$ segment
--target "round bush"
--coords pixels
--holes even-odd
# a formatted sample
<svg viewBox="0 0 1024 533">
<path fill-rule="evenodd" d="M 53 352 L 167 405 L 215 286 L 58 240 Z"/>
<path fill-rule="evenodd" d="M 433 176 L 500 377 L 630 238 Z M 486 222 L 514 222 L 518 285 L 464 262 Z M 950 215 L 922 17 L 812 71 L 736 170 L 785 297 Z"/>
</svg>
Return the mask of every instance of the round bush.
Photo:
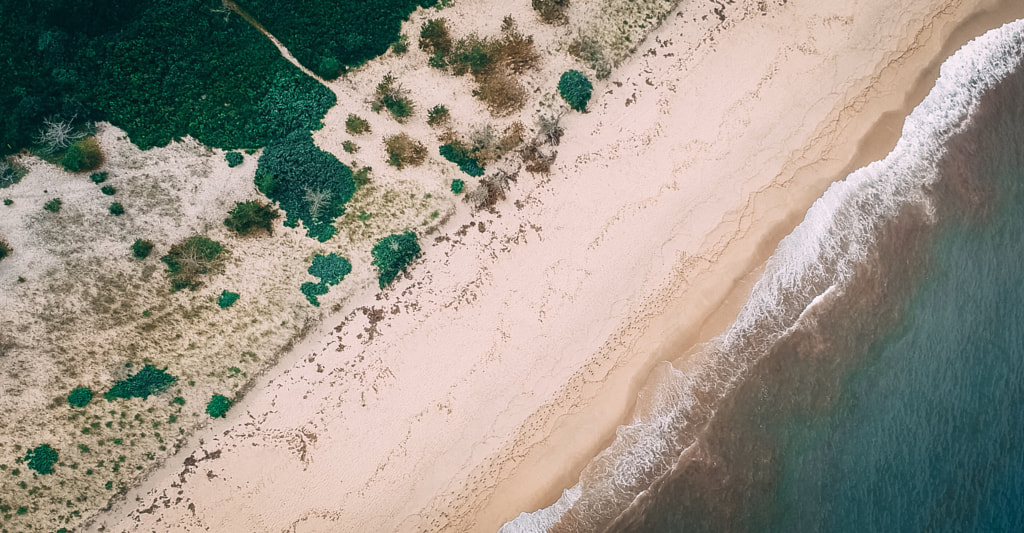
<svg viewBox="0 0 1024 533">
<path fill-rule="evenodd" d="M 137 239 L 131 246 L 131 250 L 134 257 L 138 259 L 144 259 L 148 257 L 154 247 L 153 243 L 147 240 L 141 239 Z"/>
<path fill-rule="evenodd" d="M 459 194 L 463 191 L 465 184 L 464 180 L 458 179 L 454 179 L 451 185 L 451 191 L 455 194 Z"/>
<path fill-rule="evenodd" d="M 42 444 L 26 453 L 25 460 L 29 468 L 43 475 L 49 474 L 53 472 L 53 465 L 58 462 L 58 453 L 51 447 L 47 444 Z"/>
<path fill-rule="evenodd" d="M 232 404 L 231 400 L 224 396 L 219 394 L 215 394 L 207 405 L 206 411 L 212 418 L 225 417 Z"/>
<path fill-rule="evenodd" d="M 593 87 L 590 81 L 581 72 L 574 70 L 569 70 L 562 75 L 558 84 L 558 90 L 563 99 L 569 104 L 572 109 L 582 112 L 586 111 L 586 107 L 591 97 Z"/>
<path fill-rule="evenodd" d="M 87 387 L 78 387 L 70 392 L 67 398 L 68 403 L 73 407 L 79 408 L 84 407 L 89 404 L 92 398 L 92 391 Z"/>
<path fill-rule="evenodd" d="M 230 307 L 239 299 L 240 295 L 236 293 L 224 290 L 218 298 L 217 303 L 220 308 L 225 309 Z"/>
<path fill-rule="evenodd" d="M 95 170 L 103 162 L 103 157 L 98 144 L 94 138 L 90 137 L 79 141 L 70 146 L 65 153 L 61 163 L 66 169 L 72 172 L 79 172 Z"/>
<path fill-rule="evenodd" d="M 232 151 L 225 154 L 225 158 L 227 162 L 229 167 L 232 168 L 241 165 L 244 161 L 244 157 L 241 153 Z"/>
<path fill-rule="evenodd" d="M 388 286 L 397 276 L 403 270 L 414 260 L 419 256 L 421 249 L 418 243 L 417 235 L 410 230 L 402 234 L 394 234 L 380 240 L 374 247 L 371 252 L 373 259 L 372 264 L 378 268 L 379 274 L 379 287 L 382 289 Z"/>
</svg>

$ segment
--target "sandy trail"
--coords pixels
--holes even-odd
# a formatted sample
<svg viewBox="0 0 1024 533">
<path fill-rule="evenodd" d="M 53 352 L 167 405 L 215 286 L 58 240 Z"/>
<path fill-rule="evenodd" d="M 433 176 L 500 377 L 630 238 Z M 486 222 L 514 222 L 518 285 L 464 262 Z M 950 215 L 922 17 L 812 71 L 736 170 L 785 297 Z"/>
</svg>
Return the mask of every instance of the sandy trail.
<svg viewBox="0 0 1024 533">
<path fill-rule="evenodd" d="M 223 420 L 215 424 L 97 523 L 110 531 L 492 531 L 519 513 L 552 503 L 627 416 L 636 391 L 655 363 L 675 358 L 731 321 L 760 265 L 828 184 L 890 149 L 906 111 L 926 92 L 938 63 L 966 38 L 1024 14 L 1016 2 L 911 0 L 896 7 L 884 0 L 828 3 L 794 0 L 730 4 L 721 22 L 711 11 L 715 4 L 684 6 L 596 91 L 590 114 L 569 116 L 556 170 L 547 178 L 523 176 L 500 213 L 456 214 L 411 274 L 386 293 L 357 295 L 346 307 L 347 317 L 300 345 Z"/>
</svg>

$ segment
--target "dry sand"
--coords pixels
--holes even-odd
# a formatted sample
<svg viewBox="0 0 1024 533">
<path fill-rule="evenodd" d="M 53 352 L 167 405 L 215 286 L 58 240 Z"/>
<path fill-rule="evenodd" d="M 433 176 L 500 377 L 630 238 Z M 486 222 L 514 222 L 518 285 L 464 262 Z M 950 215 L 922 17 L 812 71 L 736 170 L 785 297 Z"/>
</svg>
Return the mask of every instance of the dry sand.
<svg viewBox="0 0 1024 533">
<path fill-rule="evenodd" d="M 909 0 L 896 5 L 886 0 L 729 3 L 722 22 L 710 11 L 718 5 L 690 3 L 674 14 L 605 82 L 597 84 L 589 115 L 570 114 L 556 169 L 548 179 L 522 178 L 500 213 L 456 212 L 412 274 L 387 293 L 358 295 L 345 304 L 346 319 L 300 345 L 223 420 L 196 435 L 186 449 L 93 525 L 111 531 L 492 531 L 519 513 L 551 504 L 628 415 L 635 392 L 655 363 L 675 358 L 699 340 L 719 332 L 741 304 L 751 278 L 777 242 L 832 181 L 889 149 L 904 115 L 929 86 L 937 63 L 968 37 L 1024 14 L 1016 2 Z M 457 5 L 469 12 L 483 0 L 467 0 Z"/>
</svg>

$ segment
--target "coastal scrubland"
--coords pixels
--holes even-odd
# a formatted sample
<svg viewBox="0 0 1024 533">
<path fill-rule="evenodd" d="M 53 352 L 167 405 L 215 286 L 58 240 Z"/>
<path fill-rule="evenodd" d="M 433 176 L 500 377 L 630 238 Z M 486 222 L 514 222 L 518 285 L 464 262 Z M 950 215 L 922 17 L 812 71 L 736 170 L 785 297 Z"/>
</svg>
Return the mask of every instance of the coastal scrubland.
<svg viewBox="0 0 1024 533">
<path fill-rule="evenodd" d="M 12 531 L 51 531 L 82 526 L 177 450 L 197 428 L 226 415 L 256 379 L 324 317 L 339 310 L 353 292 L 388 290 L 430 246 L 429 235 L 459 209 L 494 210 L 522 175 L 543 176 L 556 159 L 563 115 L 573 111 L 557 94 L 559 75 L 574 68 L 600 79 L 600 71 L 568 54 L 573 35 L 604 35 L 622 22 L 571 20 L 571 9 L 542 23 L 502 14 L 477 21 L 449 17 L 442 3 L 409 1 L 346 3 L 306 2 L 300 17 L 273 0 L 149 2 L 100 1 L 13 5 L 0 22 L 0 47 L 11 83 L 0 85 L 0 197 L 0 390 L 6 421 L 0 440 L 0 528 Z M 622 15 L 637 41 L 663 16 L 664 1 Z M 452 96 L 436 96 L 421 84 L 442 82 Z M 294 65 L 263 32 L 275 36 L 299 63 Z M 625 52 L 610 48 L 600 57 L 621 59 Z"/>
</svg>

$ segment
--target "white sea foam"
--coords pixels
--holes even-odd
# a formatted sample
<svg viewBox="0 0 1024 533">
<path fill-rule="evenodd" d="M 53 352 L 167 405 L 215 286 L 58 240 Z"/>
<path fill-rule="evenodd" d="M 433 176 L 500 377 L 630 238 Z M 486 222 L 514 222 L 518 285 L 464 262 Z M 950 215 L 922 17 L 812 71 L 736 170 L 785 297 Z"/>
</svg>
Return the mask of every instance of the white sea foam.
<svg viewBox="0 0 1024 533">
<path fill-rule="evenodd" d="M 565 517 L 558 531 L 596 531 L 618 516 L 653 480 L 667 472 L 693 440 L 690 426 L 711 416 L 716 402 L 742 378 L 746 370 L 816 302 L 828 291 L 843 287 L 852 277 L 855 267 L 871 255 L 879 229 L 909 205 L 922 206 L 928 214 L 933 212 L 926 190 L 939 179 L 938 166 L 948 140 L 967 125 L 982 95 L 1020 66 L 1024 56 L 1024 19 L 988 32 L 972 41 L 943 63 L 936 85 L 922 103 L 908 116 L 896 147 L 885 159 L 863 167 L 829 188 L 813 205 L 799 226 L 780 243 L 731 328 L 707 345 L 707 364 L 685 374 L 666 364 L 658 369 L 641 394 L 632 422 L 617 429 L 615 440 L 586 467 L 578 484 L 565 492 L 556 504 L 532 513 L 524 513 L 501 528 L 502 533 L 548 531 Z"/>
</svg>

